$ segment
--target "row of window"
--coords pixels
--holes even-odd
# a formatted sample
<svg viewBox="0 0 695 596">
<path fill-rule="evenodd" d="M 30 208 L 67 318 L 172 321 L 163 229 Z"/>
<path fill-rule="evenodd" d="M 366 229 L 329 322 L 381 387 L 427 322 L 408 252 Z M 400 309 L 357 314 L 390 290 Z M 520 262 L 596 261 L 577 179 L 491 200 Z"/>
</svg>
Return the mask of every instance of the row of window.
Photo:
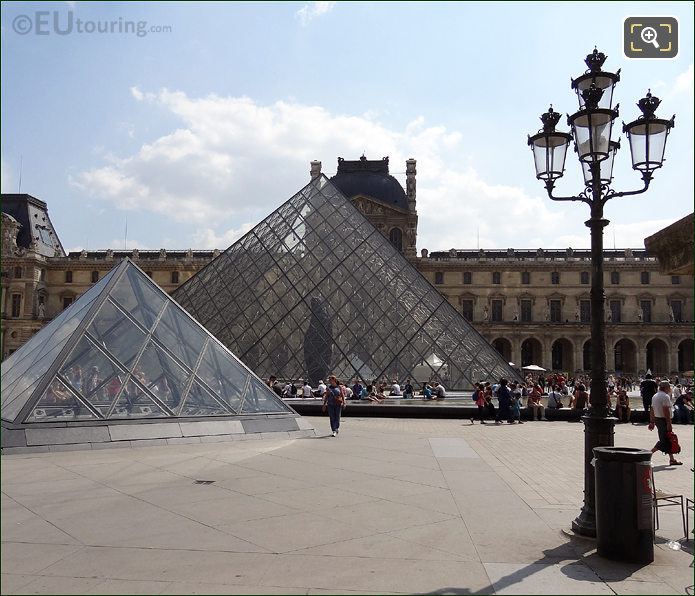
<svg viewBox="0 0 695 596">
<path fill-rule="evenodd" d="M 170 277 L 170 283 L 175 284 L 179 283 L 179 271 L 172 271 Z M 91 283 L 95 283 L 99 281 L 100 273 L 99 271 L 91 271 Z M 65 283 L 73 283 L 73 271 L 65 271 Z M 153 274 L 150 270 L 145 273 L 151 278 Z"/>
<path fill-rule="evenodd" d="M 548 307 L 547 319 L 552 323 L 563 323 L 562 300 L 550 299 Z M 493 322 L 503 322 L 503 300 L 494 298 L 490 303 L 490 310 L 485 318 Z M 622 322 L 622 300 L 610 300 L 608 306 L 608 318 L 610 322 L 617 323 Z M 684 321 L 683 301 L 674 299 L 669 302 L 670 308 L 670 318 L 675 322 L 679 323 Z M 523 298 L 520 302 L 519 320 L 524 323 L 533 322 L 532 313 L 532 300 Z M 575 319 L 582 323 L 587 323 L 591 321 L 590 300 L 579 300 L 579 312 L 575 314 Z M 652 302 L 648 300 L 640 300 L 640 307 L 641 321 L 647 323 L 652 322 Z M 13 293 L 11 299 L 11 317 L 19 318 L 21 312 L 22 294 Z M 462 303 L 462 314 L 469 321 L 473 321 L 474 300 L 464 299 Z M 62 301 L 63 310 L 67 308 L 75 301 L 75 296 L 63 296 Z"/>
<path fill-rule="evenodd" d="M 531 284 L 531 272 L 524 271 L 520 273 L 522 286 Z M 610 274 L 610 283 L 615 285 L 620 284 L 620 271 L 612 271 Z M 590 281 L 590 275 L 588 271 L 584 271 L 580 273 L 580 283 L 583 285 L 589 285 Z M 644 270 L 640 275 L 641 284 L 646 285 L 650 284 L 650 272 Z M 463 272 L 463 282 L 466 286 L 472 284 L 472 272 Z M 497 285 L 501 284 L 501 272 L 492 272 L 492 284 Z M 560 284 L 560 272 L 551 272 L 551 284 L 556 285 Z M 440 285 L 444 283 L 444 272 L 435 272 L 435 284 Z M 676 285 L 681 283 L 680 276 L 671 276 L 671 284 Z"/>
<path fill-rule="evenodd" d="M 550 299 L 548 307 L 547 320 L 552 323 L 563 323 L 562 300 Z M 607 317 L 609 322 L 618 323 L 622 322 L 622 300 L 609 300 Z M 490 310 L 484 318 L 489 317 L 490 322 L 503 322 L 503 301 L 499 299 L 493 299 L 490 303 Z M 582 323 L 591 323 L 591 313 L 590 300 L 579 300 L 579 311 L 574 316 L 575 320 Z M 680 323 L 684 321 L 684 315 L 683 300 L 671 300 L 669 317 L 674 322 Z M 532 313 L 532 300 L 523 298 L 520 302 L 519 320 L 526 323 L 533 322 Z M 652 302 L 648 300 L 641 300 L 639 316 L 641 315 L 641 321 L 647 323 L 652 322 Z M 462 303 L 462 315 L 469 321 L 473 321 L 474 300 L 464 299 Z M 569 322 L 568 318 L 563 322 Z"/>
</svg>

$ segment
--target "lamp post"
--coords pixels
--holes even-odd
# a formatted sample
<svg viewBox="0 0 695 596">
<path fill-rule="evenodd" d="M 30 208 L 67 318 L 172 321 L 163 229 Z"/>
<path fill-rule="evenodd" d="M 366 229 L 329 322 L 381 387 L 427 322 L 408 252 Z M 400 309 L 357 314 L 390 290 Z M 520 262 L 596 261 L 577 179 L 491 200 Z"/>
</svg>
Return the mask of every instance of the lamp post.
<svg viewBox="0 0 695 596">
<path fill-rule="evenodd" d="M 573 134 L 554 131 L 560 117 L 551 107 L 541 118 L 543 129 L 527 139 L 533 152 L 537 178 L 544 181 L 549 198 L 555 201 L 582 201 L 590 206 L 590 219 L 585 222 L 591 234 L 591 387 L 588 412 L 582 419 L 585 425 L 584 503 L 580 515 L 572 522 L 572 529 L 580 535 L 596 536 L 594 470 L 591 464 L 594 446 L 613 446 L 615 418 L 610 417 L 606 381 L 606 356 L 604 315 L 605 303 L 603 276 L 603 229 L 609 222 L 603 216 L 604 205 L 609 199 L 644 193 L 649 188 L 653 172 L 663 164 L 666 139 L 674 123 L 675 116 L 668 120 L 656 118 L 654 112 L 661 101 L 649 93 L 637 104 L 643 114 L 622 128 L 629 140 L 633 169 L 642 173 L 643 187 L 639 190 L 618 192 L 611 188 L 614 159 L 621 143 L 611 140 L 612 126 L 618 115 L 618 106 L 612 106 L 614 86 L 620 79 L 620 74 L 601 71 L 606 56 L 596 49 L 584 59 L 589 69 L 571 83 L 579 101 L 579 110 L 567 118 Z M 575 196 L 555 196 L 553 192 L 556 180 L 563 176 L 567 149 L 572 139 L 583 171 L 585 189 Z"/>
</svg>

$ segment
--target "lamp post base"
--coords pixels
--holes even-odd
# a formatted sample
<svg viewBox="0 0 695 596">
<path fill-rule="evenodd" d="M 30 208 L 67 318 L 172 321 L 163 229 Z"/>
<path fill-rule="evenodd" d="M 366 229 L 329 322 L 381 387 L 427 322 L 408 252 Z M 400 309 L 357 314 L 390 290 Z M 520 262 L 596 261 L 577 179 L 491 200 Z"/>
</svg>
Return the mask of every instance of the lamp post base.
<svg viewBox="0 0 695 596">
<path fill-rule="evenodd" d="M 594 447 L 614 446 L 614 427 L 617 419 L 613 417 L 598 416 L 590 414 L 582 417 L 585 427 L 585 459 L 584 474 L 585 478 L 584 499 L 582 510 L 579 515 L 572 523 L 572 530 L 578 534 L 589 537 L 596 537 L 595 494 L 595 471 L 592 463 Z"/>
</svg>

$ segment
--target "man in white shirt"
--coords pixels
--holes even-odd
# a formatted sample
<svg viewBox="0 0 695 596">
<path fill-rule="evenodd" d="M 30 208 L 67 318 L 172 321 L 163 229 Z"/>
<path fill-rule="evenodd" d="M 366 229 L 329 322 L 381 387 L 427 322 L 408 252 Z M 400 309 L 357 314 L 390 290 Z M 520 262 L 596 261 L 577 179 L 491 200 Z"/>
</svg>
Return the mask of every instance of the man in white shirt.
<svg viewBox="0 0 695 596">
<path fill-rule="evenodd" d="M 397 381 L 395 380 L 394 380 L 390 390 L 390 395 L 393 396 L 401 396 L 402 392 L 401 393 L 401 388 Z"/>
<path fill-rule="evenodd" d="M 435 384 L 433 392 L 433 396 L 437 399 L 442 399 L 446 398 L 446 392 L 445 388 L 441 383 L 435 382 Z"/>
<path fill-rule="evenodd" d="M 320 380 L 318 385 L 317 392 L 318 396 L 322 398 L 325 393 L 327 388 L 323 380 Z"/>
<path fill-rule="evenodd" d="M 669 455 L 669 465 L 682 465 L 682 462 L 676 460 L 671 452 L 671 445 L 667 433 L 672 432 L 671 409 L 671 403 L 670 396 L 671 390 L 669 381 L 660 381 L 657 393 L 653 396 L 651 401 L 649 431 L 653 430 L 656 425 L 658 432 L 659 440 L 651 450 L 652 454 L 657 451 L 661 451 Z"/>
<path fill-rule="evenodd" d="M 312 394 L 312 388 L 310 384 L 309 384 L 307 380 L 305 380 L 303 385 L 302 388 L 302 398 L 310 398 Z"/>
</svg>

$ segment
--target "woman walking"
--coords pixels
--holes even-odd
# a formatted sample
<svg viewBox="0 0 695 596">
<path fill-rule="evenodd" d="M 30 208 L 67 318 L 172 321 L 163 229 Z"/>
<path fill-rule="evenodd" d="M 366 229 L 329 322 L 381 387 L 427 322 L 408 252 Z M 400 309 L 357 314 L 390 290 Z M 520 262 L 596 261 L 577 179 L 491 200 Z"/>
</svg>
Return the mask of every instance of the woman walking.
<svg viewBox="0 0 695 596">
<path fill-rule="evenodd" d="M 329 378 L 329 383 L 323 396 L 323 409 L 328 411 L 333 438 L 337 436 L 339 432 L 341 411 L 345 403 L 345 396 L 344 389 L 335 376 L 331 375 Z"/>
</svg>

